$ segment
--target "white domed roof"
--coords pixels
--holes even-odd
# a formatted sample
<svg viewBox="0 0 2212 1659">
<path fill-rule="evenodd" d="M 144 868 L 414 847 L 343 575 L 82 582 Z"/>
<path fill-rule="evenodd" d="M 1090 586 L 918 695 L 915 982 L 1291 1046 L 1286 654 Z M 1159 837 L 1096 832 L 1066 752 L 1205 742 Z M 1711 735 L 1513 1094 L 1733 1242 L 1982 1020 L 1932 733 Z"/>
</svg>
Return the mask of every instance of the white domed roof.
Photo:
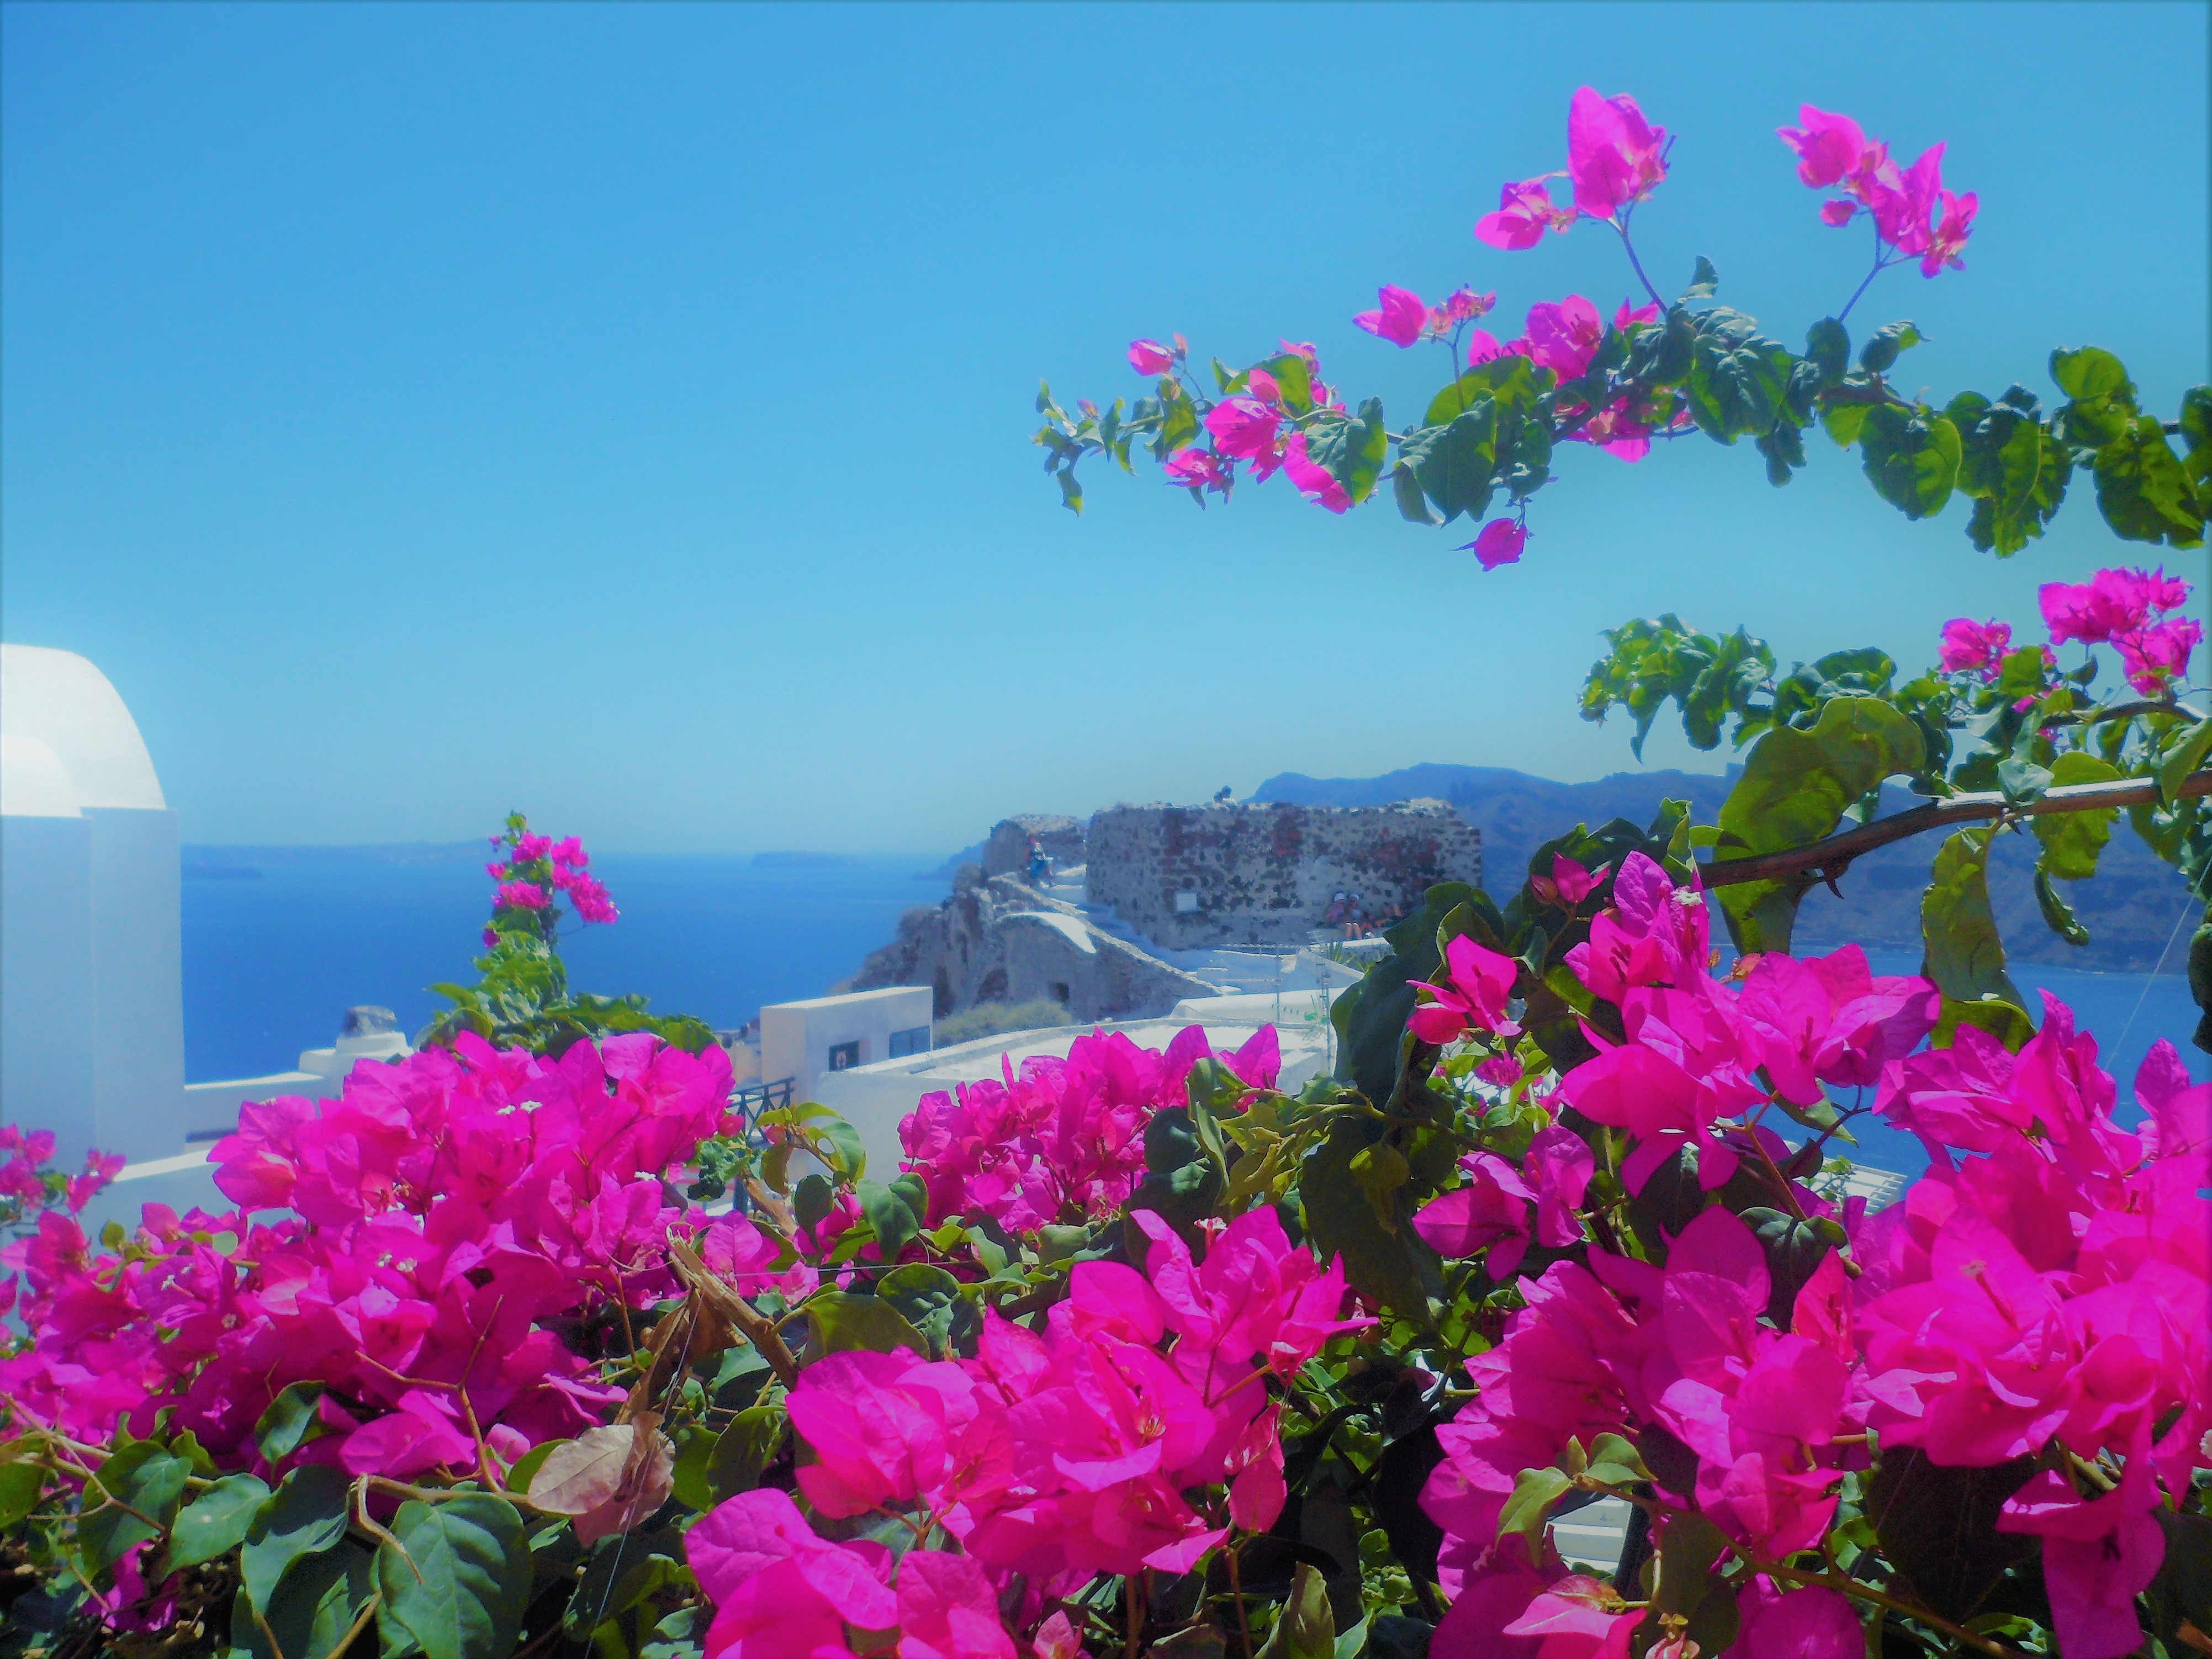
<svg viewBox="0 0 2212 1659">
<path fill-rule="evenodd" d="M 123 699 L 95 665 L 76 653 L 52 648 L 0 644 L 0 735 L 30 740 L 63 769 L 74 796 L 74 809 L 108 807 L 162 810 L 167 805 L 143 740 Z M 42 764 L 33 757 L 22 761 L 25 790 L 35 788 L 30 780 Z M 17 773 L 12 742 L 8 775 L 11 795 Z M 11 799 L 6 809 L 12 815 L 19 811 Z"/>
<path fill-rule="evenodd" d="M 82 818 L 75 790 L 64 765 L 47 745 L 34 738 L 0 733 L 0 815 L 12 817 Z"/>
</svg>

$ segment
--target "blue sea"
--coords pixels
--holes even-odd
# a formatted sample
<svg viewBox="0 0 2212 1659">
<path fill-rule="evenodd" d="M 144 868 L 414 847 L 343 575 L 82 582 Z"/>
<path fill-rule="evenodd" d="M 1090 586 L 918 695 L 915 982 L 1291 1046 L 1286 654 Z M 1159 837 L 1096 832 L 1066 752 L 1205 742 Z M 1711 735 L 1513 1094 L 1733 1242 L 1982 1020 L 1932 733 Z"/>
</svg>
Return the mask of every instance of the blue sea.
<svg viewBox="0 0 2212 1659">
<path fill-rule="evenodd" d="M 392 1008 L 410 1036 L 447 1004 L 427 988 L 438 981 L 471 984 L 490 892 L 483 852 L 432 848 L 412 859 L 387 850 L 189 848 L 181 897 L 187 1079 L 212 1080 L 291 1069 L 302 1049 L 331 1044 L 346 1006 L 375 1003 Z M 645 994 L 655 1012 L 692 1014 L 720 1029 L 744 1025 L 763 1004 L 814 996 L 857 971 L 867 952 L 890 941 L 903 909 L 942 900 L 950 888 L 927 854 L 879 855 L 835 860 L 728 855 L 606 856 L 592 861 L 623 914 L 613 925 L 582 928 L 562 947 L 574 989 L 607 994 Z"/>
<path fill-rule="evenodd" d="M 480 854 L 433 848 L 411 859 L 388 850 L 190 848 L 182 896 L 187 1077 L 196 1082 L 288 1070 L 303 1048 L 329 1045 L 348 1005 L 373 1002 L 392 1007 L 411 1034 L 444 1005 L 426 988 L 441 979 L 469 982 L 489 894 Z M 822 994 L 892 936 L 902 910 L 942 899 L 949 885 L 926 854 L 825 860 L 772 855 L 603 856 L 594 863 L 623 912 L 617 925 L 584 929 L 563 947 L 573 987 L 584 992 L 646 994 L 656 1012 L 691 1013 L 721 1029 L 744 1024 L 763 1004 Z M 2100 1036 L 2106 1064 L 2121 1079 L 2124 1122 L 2133 1073 L 2154 1040 L 2172 1039 L 2198 1079 L 2212 1076 L 2212 1060 L 2189 1043 L 2197 1018 L 2181 971 L 2182 942 L 2157 976 L 2090 973 L 2030 963 L 2014 968 L 2024 993 L 2048 990 L 2073 1006 L 2079 1025 Z M 1858 1126 L 1863 1161 L 1910 1174 L 1925 1166 L 1917 1141 L 1863 1119 Z M 1869 952 L 1877 973 L 1913 973 L 1918 961 L 1906 953 Z"/>
</svg>

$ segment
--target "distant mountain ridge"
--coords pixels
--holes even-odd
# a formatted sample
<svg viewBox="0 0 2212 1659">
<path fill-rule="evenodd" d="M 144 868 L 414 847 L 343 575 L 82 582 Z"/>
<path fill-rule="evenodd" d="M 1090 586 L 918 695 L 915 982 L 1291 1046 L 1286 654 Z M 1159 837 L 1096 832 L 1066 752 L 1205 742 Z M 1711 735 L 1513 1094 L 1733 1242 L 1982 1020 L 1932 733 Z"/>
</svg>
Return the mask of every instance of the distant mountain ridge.
<svg viewBox="0 0 2212 1659">
<path fill-rule="evenodd" d="M 1263 803 L 1356 806 L 1426 797 L 1445 800 L 1482 833 L 1486 888 L 1501 897 L 1519 884 L 1537 845 L 1581 822 L 1595 825 L 1617 816 L 1647 823 L 1667 797 L 1688 800 L 1698 822 L 1712 823 L 1731 782 L 1728 776 L 1670 770 L 1617 773 L 1588 783 L 1562 783 L 1507 769 L 1427 763 L 1367 779 L 1316 779 L 1289 772 L 1266 780 L 1250 799 Z M 2068 896 L 2092 935 L 2088 946 L 2073 947 L 2041 921 L 2033 889 L 2035 843 L 2024 833 L 2001 837 L 1992 859 L 1991 902 L 2008 951 L 2019 958 L 2096 971 L 2142 973 L 2157 966 L 2190 902 L 2181 876 L 2145 848 L 2123 817 L 2115 827 L 2095 879 L 2073 884 Z M 1932 834 L 1899 842 L 1859 859 L 1841 881 L 1842 898 L 1817 889 L 1802 906 L 1796 939 L 1802 946 L 1826 949 L 1849 939 L 1901 951 L 1919 947 L 1918 906 L 1938 838 Z M 1882 808 L 1887 814 L 1914 803 L 1900 791 Z M 2165 964 L 2178 972 L 2179 945 Z"/>
</svg>

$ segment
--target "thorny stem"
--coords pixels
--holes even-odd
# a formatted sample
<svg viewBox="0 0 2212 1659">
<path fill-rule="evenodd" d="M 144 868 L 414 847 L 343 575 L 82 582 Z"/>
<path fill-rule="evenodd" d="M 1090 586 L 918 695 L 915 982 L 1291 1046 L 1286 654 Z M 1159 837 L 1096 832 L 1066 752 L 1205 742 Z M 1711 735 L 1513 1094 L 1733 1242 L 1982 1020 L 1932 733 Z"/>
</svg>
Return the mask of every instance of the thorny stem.
<svg viewBox="0 0 2212 1659">
<path fill-rule="evenodd" d="M 366 1627 L 381 1604 L 382 1597 L 380 1592 L 372 1595 L 363 1606 L 352 1624 L 325 1656 L 325 1659 L 339 1659 L 351 1643 Z"/>
</svg>

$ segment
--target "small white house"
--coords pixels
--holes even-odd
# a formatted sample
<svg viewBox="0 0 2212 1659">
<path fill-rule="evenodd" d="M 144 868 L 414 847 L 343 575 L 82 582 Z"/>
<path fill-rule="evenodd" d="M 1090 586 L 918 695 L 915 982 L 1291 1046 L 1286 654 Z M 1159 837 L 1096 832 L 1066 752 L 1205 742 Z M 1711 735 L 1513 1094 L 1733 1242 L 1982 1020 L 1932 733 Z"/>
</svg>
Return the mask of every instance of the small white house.
<svg viewBox="0 0 2212 1659">
<path fill-rule="evenodd" d="M 768 1083 L 793 1079 L 797 1100 L 814 1099 L 820 1078 L 890 1060 L 925 1054 L 930 1051 L 933 994 L 927 987 L 895 987 L 765 1006 L 760 1011 L 761 1077 Z"/>
<path fill-rule="evenodd" d="M 91 1146 L 136 1160 L 173 1154 L 182 1147 L 183 1062 L 178 817 L 166 801 L 143 738 L 121 697 L 94 664 L 65 650 L 0 644 L 0 1120 L 57 1133 L 56 1164 L 73 1168 Z"/>
</svg>

